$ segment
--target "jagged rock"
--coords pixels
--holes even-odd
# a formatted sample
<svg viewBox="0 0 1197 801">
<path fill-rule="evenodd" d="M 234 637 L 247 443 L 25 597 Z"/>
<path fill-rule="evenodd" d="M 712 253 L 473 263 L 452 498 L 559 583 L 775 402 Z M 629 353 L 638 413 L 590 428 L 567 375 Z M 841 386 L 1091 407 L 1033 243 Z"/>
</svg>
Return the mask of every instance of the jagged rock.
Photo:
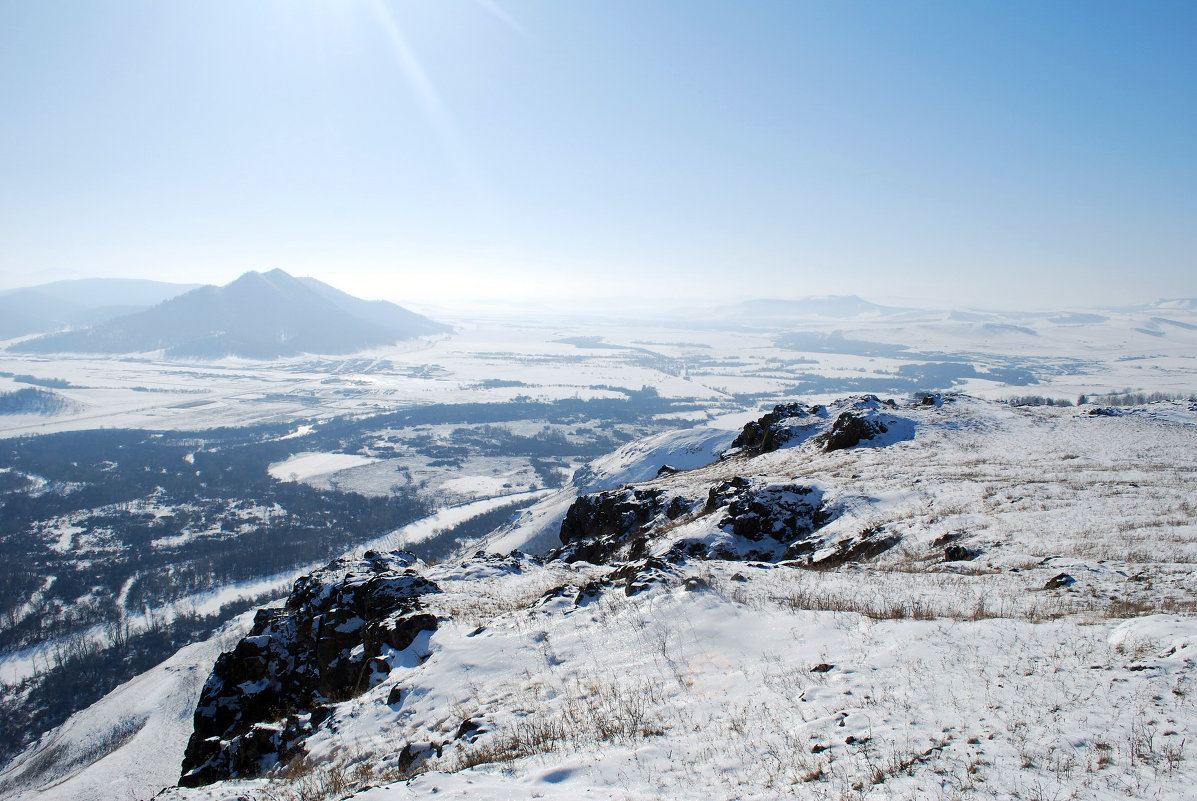
<svg viewBox="0 0 1197 801">
<path fill-rule="evenodd" d="M 794 483 L 764 483 L 737 476 L 707 489 L 706 498 L 682 495 L 680 490 L 627 487 L 579 497 L 565 515 L 561 529 L 562 547 L 547 557 L 571 562 L 584 561 L 595 563 L 642 562 L 649 554 L 649 541 L 681 523 L 707 515 L 719 515 L 717 531 L 695 538 L 681 538 L 657 553 L 673 563 L 689 558 L 771 561 L 796 558 L 816 550 L 822 544 L 814 534 L 835 515 L 823 507 L 821 491 Z"/>
<path fill-rule="evenodd" d="M 543 607 L 558 599 L 565 599 L 572 609 L 583 607 L 600 597 L 607 588 L 612 585 L 609 581 L 597 579 L 581 585 L 572 583 L 561 585 L 546 591 L 534 605 L 536 607 Z"/>
<path fill-rule="evenodd" d="M 398 765 L 400 771 L 404 773 L 410 773 L 423 762 L 434 757 L 440 757 L 443 752 L 443 744 L 436 742 L 428 742 L 426 743 L 409 743 L 400 751 Z"/>
<path fill-rule="evenodd" d="M 824 452 L 828 452 L 853 447 L 863 440 L 870 440 L 880 433 L 886 433 L 888 429 L 885 423 L 879 420 L 868 420 L 863 417 L 852 412 L 841 412 L 835 421 L 831 429 L 815 438 L 816 443 L 820 445 Z"/>
<path fill-rule="evenodd" d="M 950 532 L 938 537 L 932 541 L 931 545 L 936 548 L 945 546 L 962 538 L 963 534 L 956 532 Z"/>
<path fill-rule="evenodd" d="M 561 525 L 560 540 L 564 546 L 548 556 L 569 562 L 584 561 L 599 563 L 639 558 L 644 555 L 645 535 L 655 521 L 676 519 L 692 511 L 696 503 L 658 489 L 624 487 L 579 497 L 569 508 Z"/>
<path fill-rule="evenodd" d="M 609 577 L 611 581 L 617 585 L 622 584 L 626 596 L 631 596 L 643 591 L 655 584 L 670 584 L 677 580 L 677 575 L 672 565 L 658 558 L 650 557 L 645 560 L 627 563 L 621 566 L 611 573 Z"/>
<path fill-rule="evenodd" d="M 793 420 L 807 417 L 814 413 L 814 409 L 808 412 L 801 403 L 793 402 L 775 406 L 773 410 L 757 420 L 748 423 L 732 443 L 731 450 L 739 450 L 752 454 L 767 453 L 778 449 L 791 439 L 793 432 L 791 426 Z"/>
<path fill-rule="evenodd" d="M 488 731 L 480 720 L 472 719 L 464 719 L 460 725 L 455 735 L 454 739 L 461 740 L 472 743 L 480 736 Z"/>
<path fill-rule="evenodd" d="M 391 660 L 411 646 L 421 632 L 436 630 L 436 617 L 421 610 L 420 597 L 441 590 L 414 570 L 415 556 L 369 552 L 360 560 L 340 560 L 297 580 L 284 608 L 259 610 L 250 633 L 231 651 L 220 655 L 203 690 L 194 715 L 193 731 L 184 756 L 180 786 L 202 786 L 225 778 L 253 776 L 300 752 L 303 740 L 330 715 L 327 704 L 359 695 L 389 674 Z"/>
<path fill-rule="evenodd" d="M 709 490 L 706 507 L 709 512 L 726 505 L 726 512 L 720 524 L 739 536 L 756 542 L 767 536 L 781 542 L 790 542 L 797 538 L 811 533 L 827 521 L 827 514 L 820 508 L 821 494 L 812 488 L 793 484 L 773 484 L 755 488 L 746 478 L 736 477 Z"/>
</svg>

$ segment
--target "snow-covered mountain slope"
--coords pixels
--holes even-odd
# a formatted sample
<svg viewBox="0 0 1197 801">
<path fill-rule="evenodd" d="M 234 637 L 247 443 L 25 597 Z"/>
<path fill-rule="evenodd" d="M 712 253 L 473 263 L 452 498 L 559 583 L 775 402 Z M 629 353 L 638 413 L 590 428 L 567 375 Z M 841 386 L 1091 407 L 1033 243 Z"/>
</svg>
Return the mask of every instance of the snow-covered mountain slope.
<svg viewBox="0 0 1197 801">
<path fill-rule="evenodd" d="M 583 497 L 571 508 L 562 530 L 564 548 L 546 561 L 494 556 L 417 570 L 438 589 L 420 600 L 439 619 L 422 659 L 402 661 L 378 672 L 375 685 L 354 698 L 321 707 L 321 722 L 275 779 L 244 779 L 176 793 L 190 799 L 297 792 L 297 797 L 337 797 L 361 787 L 360 798 L 651 798 L 894 797 L 1187 797 L 1197 774 L 1187 750 L 1197 719 L 1190 686 L 1197 658 L 1194 509 L 1197 411 L 1177 403 L 1097 415 L 1094 409 L 1021 409 L 952 396 L 940 404 L 897 406 L 862 397 L 825 408 L 781 407 L 738 437 L 731 454 L 706 466 Z"/>
<path fill-rule="evenodd" d="M 1197 721 L 1193 684 L 1197 663 L 1197 525 L 1197 407 L 1176 402 L 1129 408 L 1019 408 L 951 395 L 913 406 L 857 396 L 826 407 L 784 405 L 709 451 L 722 459 L 582 496 L 565 513 L 560 550 L 544 559 L 491 555 L 431 566 L 379 554 L 324 570 L 287 604 L 293 619 L 273 615 L 210 679 L 204 707 L 224 708 L 229 730 L 208 737 L 205 748 L 230 754 L 228 780 L 165 793 L 169 799 L 454 799 L 859 798 L 1191 798 L 1197 775 L 1192 743 Z M 390 648 L 375 634 L 416 613 L 436 620 L 404 648 Z M 352 679 L 320 694 L 279 694 L 275 687 L 318 686 L 325 675 Z M 400 605 L 367 600 L 402 585 Z M 325 654 L 311 662 L 293 658 L 311 648 Z M 315 645 L 292 637 L 307 625 Z M 248 731 L 255 751 L 238 751 Z M 287 738 L 287 754 L 269 751 Z"/>
<path fill-rule="evenodd" d="M 0 773 L 0 798 L 81 801 L 88 799 L 146 799 L 178 780 L 178 770 L 191 729 L 193 714 L 202 686 L 218 655 L 238 641 L 248 629 L 252 612 L 231 621 L 214 638 L 183 648 L 155 668 L 118 687 L 94 705 L 72 716 L 61 726 L 34 744 Z"/>
<path fill-rule="evenodd" d="M 558 533 L 566 512 L 580 494 L 598 491 L 653 478 L 664 468 L 687 470 L 710 463 L 729 447 L 738 432 L 724 424 L 703 426 L 677 431 L 668 431 L 629 443 L 579 469 L 567 485 L 521 513 L 515 520 L 492 533 L 475 546 L 490 553 L 503 554 L 516 550 L 532 554 L 541 554 L 559 545 Z"/>
</svg>

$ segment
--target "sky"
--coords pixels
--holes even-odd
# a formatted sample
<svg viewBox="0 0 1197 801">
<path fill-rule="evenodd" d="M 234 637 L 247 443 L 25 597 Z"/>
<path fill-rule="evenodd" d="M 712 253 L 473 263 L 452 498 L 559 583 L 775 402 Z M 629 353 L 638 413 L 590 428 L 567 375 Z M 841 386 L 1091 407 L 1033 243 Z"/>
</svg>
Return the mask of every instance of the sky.
<svg viewBox="0 0 1197 801">
<path fill-rule="evenodd" d="M 1197 295 L 1197 3 L 1084 2 L 703 0 L 0 0 L 0 289 L 87 276 L 223 283 L 252 268 L 313 276 L 359 296 L 437 305 L 494 303 L 677 305 L 695 300 L 849 294 L 932 305 L 1031 308 L 1118 304 Z"/>
</svg>

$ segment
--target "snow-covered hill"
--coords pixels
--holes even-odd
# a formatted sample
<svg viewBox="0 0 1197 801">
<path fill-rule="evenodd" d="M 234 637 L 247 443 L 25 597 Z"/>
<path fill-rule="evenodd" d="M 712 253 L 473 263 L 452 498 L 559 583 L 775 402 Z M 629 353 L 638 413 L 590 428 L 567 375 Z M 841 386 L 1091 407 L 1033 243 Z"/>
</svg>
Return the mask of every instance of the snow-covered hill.
<svg viewBox="0 0 1197 801">
<path fill-rule="evenodd" d="M 1197 407 L 1181 402 L 1116 409 L 1011 406 L 949 395 L 914 404 L 858 396 L 824 407 L 785 405 L 733 436 L 694 431 L 693 469 L 657 471 L 680 453 L 676 440 L 640 444 L 595 470 L 608 478 L 563 511 L 562 548 L 545 559 L 490 555 L 432 566 L 380 555 L 332 566 L 261 623 L 211 679 L 200 706 L 221 718 L 224 733 L 192 744 L 239 775 L 208 786 L 167 791 L 172 799 L 254 798 L 457 799 L 531 798 L 1190 798 L 1197 779 L 1192 742 L 1197 720 L 1193 683 L 1197 660 L 1197 524 Z M 415 614 L 425 634 L 390 647 L 387 633 Z M 315 637 L 314 662 L 294 658 L 311 646 L 296 631 Z"/>
<path fill-rule="evenodd" d="M 251 271 L 225 286 L 204 286 L 170 298 L 155 306 L 101 322 L 89 328 L 46 335 L 9 346 L 14 351 L 34 354 L 73 353 L 113 354 L 163 351 L 168 358 L 210 360 L 233 356 L 267 360 L 304 353 L 343 354 L 426 335 L 448 332 L 448 327 L 389 302 L 360 300 L 314 279 L 297 279 L 277 268 L 265 273 Z"/>
<path fill-rule="evenodd" d="M 713 462 L 731 443 L 737 431 L 727 427 L 726 420 L 720 420 L 721 425 L 702 426 L 680 431 L 668 431 L 630 443 L 578 470 L 567 485 L 521 513 L 517 519 L 497 530 L 480 542 L 477 547 L 491 553 L 504 554 L 517 550 L 531 554 L 541 554 L 559 545 L 560 525 L 567 511 L 580 494 L 608 489 L 627 483 L 650 480 L 664 468 L 686 470 Z"/>
<path fill-rule="evenodd" d="M 155 668 L 122 685 L 95 704 L 71 717 L 67 722 L 43 738 L 0 772 L 0 797 L 49 801 L 84 801 L 88 799 L 145 799 L 177 780 L 178 769 L 190 731 L 194 709 L 207 674 L 221 651 L 231 647 L 247 631 L 252 612 L 231 621 L 213 638 L 184 648 Z"/>
</svg>

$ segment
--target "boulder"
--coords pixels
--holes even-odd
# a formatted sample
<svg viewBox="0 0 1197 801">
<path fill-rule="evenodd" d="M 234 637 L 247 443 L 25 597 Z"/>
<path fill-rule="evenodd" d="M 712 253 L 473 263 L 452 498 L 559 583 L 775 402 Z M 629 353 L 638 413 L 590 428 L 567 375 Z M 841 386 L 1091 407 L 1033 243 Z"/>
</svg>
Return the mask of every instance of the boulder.
<svg viewBox="0 0 1197 801">
<path fill-rule="evenodd" d="M 180 785 L 194 787 L 229 778 L 255 776 L 301 752 L 304 739 L 329 716 L 328 704 L 354 697 L 380 682 L 390 671 L 390 660 L 413 645 L 420 633 L 437 629 L 436 617 L 422 610 L 421 597 L 441 590 L 414 570 L 417 560 L 409 554 L 368 552 L 361 560 L 340 560 L 297 580 L 284 608 L 259 610 L 249 634 L 230 651 L 220 655 L 203 689 L 193 719 L 193 732 L 184 755 Z"/>
<path fill-rule="evenodd" d="M 887 432 L 888 428 L 885 423 L 879 420 L 869 420 L 852 412 L 841 412 L 830 429 L 814 439 L 825 453 L 853 447 L 863 440 L 871 440 L 878 434 Z"/>
</svg>

